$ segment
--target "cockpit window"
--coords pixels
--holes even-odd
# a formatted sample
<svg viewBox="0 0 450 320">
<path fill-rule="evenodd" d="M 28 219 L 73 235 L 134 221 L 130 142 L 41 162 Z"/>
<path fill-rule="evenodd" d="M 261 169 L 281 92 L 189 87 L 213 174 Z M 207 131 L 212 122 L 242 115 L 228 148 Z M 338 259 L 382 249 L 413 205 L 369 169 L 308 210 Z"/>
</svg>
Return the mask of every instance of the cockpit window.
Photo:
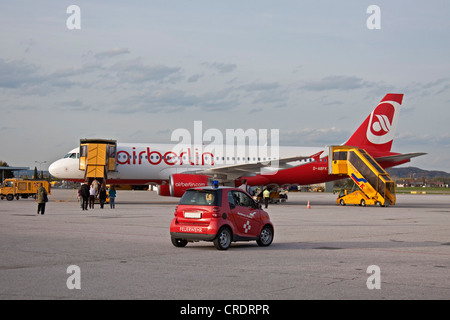
<svg viewBox="0 0 450 320">
<path fill-rule="evenodd" d="M 77 158 L 77 154 L 75 153 L 68 153 L 68 154 L 64 156 L 64 158 L 68 158 L 75 159 Z"/>
</svg>

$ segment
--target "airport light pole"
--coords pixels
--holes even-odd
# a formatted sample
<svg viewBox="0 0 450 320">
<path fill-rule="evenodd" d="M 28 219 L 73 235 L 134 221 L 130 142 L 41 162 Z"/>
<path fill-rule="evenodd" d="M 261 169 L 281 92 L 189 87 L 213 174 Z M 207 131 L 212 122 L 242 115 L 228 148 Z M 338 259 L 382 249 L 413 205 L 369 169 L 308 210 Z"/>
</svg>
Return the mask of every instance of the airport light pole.
<svg viewBox="0 0 450 320">
<path fill-rule="evenodd" d="M 46 161 L 41 162 L 39 161 L 35 161 L 35 163 L 38 163 L 40 167 L 40 169 L 39 169 L 41 173 L 41 178 L 43 178 L 43 177 L 42 166 L 41 168 L 42 164 L 44 164 L 48 162 Z"/>
</svg>

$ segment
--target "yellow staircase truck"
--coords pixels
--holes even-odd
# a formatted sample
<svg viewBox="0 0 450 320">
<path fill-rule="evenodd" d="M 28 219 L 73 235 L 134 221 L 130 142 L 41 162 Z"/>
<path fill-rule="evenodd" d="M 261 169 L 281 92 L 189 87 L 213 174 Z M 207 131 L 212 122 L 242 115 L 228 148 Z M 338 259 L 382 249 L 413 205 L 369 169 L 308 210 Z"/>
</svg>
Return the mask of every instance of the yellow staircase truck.
<svg viewBox="0 0 450 320">
<path fill-rule="evenodd" d="M 94 139 L 80 139 L 80 151 L 79 170 L 85 171 L 85 181 L 87 179 L 89 186 L 95 178 L 100 183 L 106 182 L 108 172 L 114 172 L 116 169 L 115 165 L 116 163 L 116 152 L 117 144 L 116 140 Z"/>
<path fill-rule="evenodd" d="M 331 146 L 329 152 L 331 159 L 329 162 L 329 174 L 347 175 L 354 181 L 358 188 L 358 190 L 352 192 L 346 191 L 341 192 L 336 203 L 343 205 L 347 204 L 372 205 L 388 206 L 396 204 L 395 186 L 394 182 L 383 168 L 364 150 L 356 147 L 342 146 Z"/>
<path fill-rule="evenodd" d="M 0 189 L 0 197 L 2 201 L 5 197 L 9 201 L 14 200 L 14 196 L 18 201 L 20 197 L 21 198 L 36 197 L 37 190 L 41 182 L 49 195 L 51 192 L 51 187 L 49 182 L 44 180 L 33 180 L 11 179 L 5 179 Z"/>
</svg>

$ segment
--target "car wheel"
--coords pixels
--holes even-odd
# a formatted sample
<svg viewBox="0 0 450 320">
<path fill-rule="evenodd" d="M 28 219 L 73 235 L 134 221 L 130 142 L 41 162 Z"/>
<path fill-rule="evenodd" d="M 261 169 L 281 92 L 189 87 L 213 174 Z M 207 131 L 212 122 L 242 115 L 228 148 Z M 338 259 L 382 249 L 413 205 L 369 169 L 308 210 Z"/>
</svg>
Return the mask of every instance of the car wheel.
<svg viewBox="0 0 450 320">
<path fill-rule="evenodd" d="M 343 206 L 345 206 L 345 202 L 342 198 L 340 201 L 340 205 Z"/>
<path fill-rule="evenodd" d="M 176 247 L 185 247 L 187 245 L 188 241 L 183 239 L 179 239 L 172 237 L 171 238 L 172 244 Z"/>
<path fill-rule="evenodd" d="M 366 206 L 366 203 L 364 199 L 362 199 L 361 202 L 361 206 L 364 207 Z"/>
<path fill-rule="evenodd" d="M 260 235 L 258 239 L 257 240 L 258 245 L 261 246 L 268 246 L 272 243 L 274 235 L 273 229 L 268 225 L 267 225 L 265 226 L 264 226 L 260 233 Z"/>
<path fill-rule="evenodd" d="M 232 235 L 231 231 L 228 228 L 224 227 L 219 230 L 219 231 L 216 237 L 213 242 L 216 249 L 221 250 L 226 250 L 230 247 L 232 239 Z"/>
</svg>

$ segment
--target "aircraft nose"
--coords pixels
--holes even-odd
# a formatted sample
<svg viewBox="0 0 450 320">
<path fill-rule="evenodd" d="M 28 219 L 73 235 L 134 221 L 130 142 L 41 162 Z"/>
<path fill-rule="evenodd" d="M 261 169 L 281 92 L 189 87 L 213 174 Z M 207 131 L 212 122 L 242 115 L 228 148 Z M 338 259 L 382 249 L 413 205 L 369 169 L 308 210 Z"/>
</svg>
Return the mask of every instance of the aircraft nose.
<svg viewBox="0 0 450 320">
<path fill-rule="evenodd" d="M 60 175 L 62 171 L 62 167 L 61 160 L 58 160 L 54 162 L 49 166 L 48 170 L 51 175 L 57 178 L 59 178 Z"/>
</svg>

